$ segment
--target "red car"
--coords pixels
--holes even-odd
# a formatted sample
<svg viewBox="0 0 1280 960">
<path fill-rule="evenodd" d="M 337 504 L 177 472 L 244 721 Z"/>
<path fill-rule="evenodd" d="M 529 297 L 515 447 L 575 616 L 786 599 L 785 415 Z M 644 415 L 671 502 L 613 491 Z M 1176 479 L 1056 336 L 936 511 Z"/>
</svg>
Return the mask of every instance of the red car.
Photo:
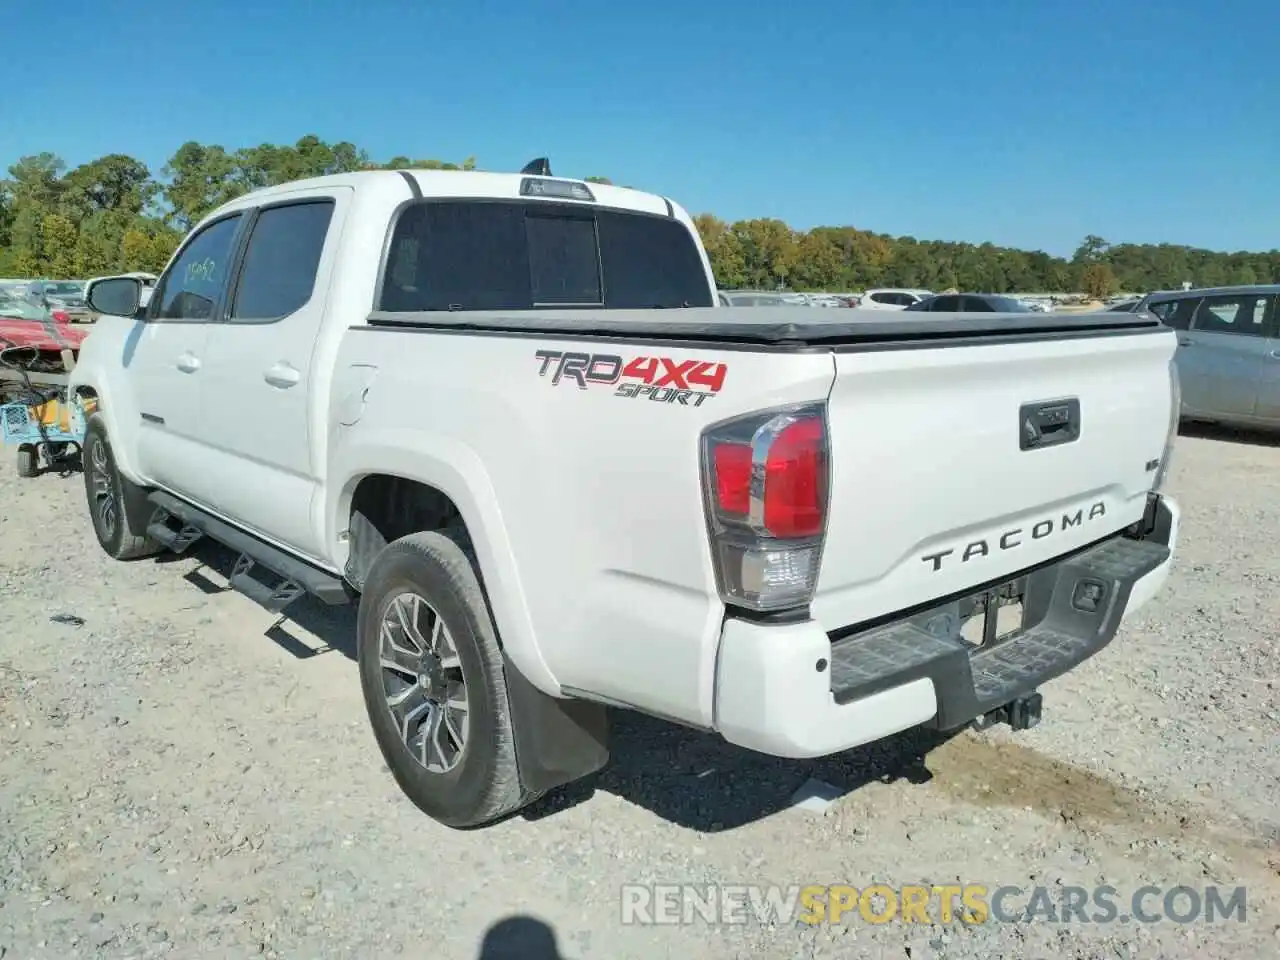
<svg viewBox="0 0 1280 960">
<path fill-rule="evenodd" d="M 15 346 L 30 346 L 59 359 L 63 348 L 77 351 L 90 328 L 71 324 L 69 315 L 59 310 L 50 311 L 36 305 L 17 299 L 3 298 L 0 302 L 0 350 Z"/>
</svg>

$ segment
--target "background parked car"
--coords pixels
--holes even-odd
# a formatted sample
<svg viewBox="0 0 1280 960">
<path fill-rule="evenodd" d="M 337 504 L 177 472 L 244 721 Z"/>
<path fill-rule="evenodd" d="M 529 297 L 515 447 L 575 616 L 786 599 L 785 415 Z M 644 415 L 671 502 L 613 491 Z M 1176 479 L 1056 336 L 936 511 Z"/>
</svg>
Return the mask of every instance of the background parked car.
<svg viewBox="0 0 1280 960">
<path fill-rule="evenodd" d="M 71 322 L 88 320 L 92 317 L 84 299 L 84 283 L 79 281 L 59 280 L 35 280 L 25 285 L 25 298 L 31 302 L 46 308 L 67 315 Z"/>
<path fill-rule="evenodd" d="M 945 294 L 929 297 L 905 309 L 914 312 L 985 312 L 1008 313 L 1028 313 L 1041 312 L 1014 298 L 1002 295 L 966 293 L 964 294 Z"/>
<path fill-rule="evenodd" d="M 8 320 L 21 320 L 41 322 L 50 321 L 69 324 L 73 320 L 67 311 L 60 309 L 51 309 L 26 297 L 17 297 L 5 291 L 0 291 L 0 318 Z"/>
<path fill-rule="evenodd" d="M 722 306 L 814 306 L 811 295 L 784 291 L 742 291 L 721 291 L 718 296 Z"/>
<path fill-rule="evenodd" d="M 866 291 L 861 298 L 860 307 L 865 308 L 883 310 L 900 310 L 908 308 L 933 295 L 932 291 L 921 289 L 887 288 L 875 288 Z"/>
<path fill-rule="evenodd" d="M 1255 285 L 1159 292 L 1146 295 L 1137 309 L 1150 311 L 1179 332 L 1179 343 L 1175 356 L 1181 387 L 1181 419 L 1270 428 L 1280 427 L 1280 285 Z"/>
</svg>

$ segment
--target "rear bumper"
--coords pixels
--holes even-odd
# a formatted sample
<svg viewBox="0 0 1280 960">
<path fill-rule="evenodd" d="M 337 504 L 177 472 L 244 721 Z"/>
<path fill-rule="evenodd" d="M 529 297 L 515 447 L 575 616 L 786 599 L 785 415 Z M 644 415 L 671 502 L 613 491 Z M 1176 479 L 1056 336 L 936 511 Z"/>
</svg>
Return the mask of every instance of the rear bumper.
<svg viewBox="0 0 1280 960">
<path fill-rule="evenodd" d="M 833 639 L 814 621 L 788 625 L 768 625 L 730 619 L 723 628 L 716 676 L 715 727 L 729 742 L 776 756 L 800 758 L 832 754 L 920 725 L 946 729 L 959 727 L 1065 673 L 1110 644 L 1121 622 L 1156 595 L 1167 579 L 1177 541 L 1180 515 L 1176 503 L 1167 498 L 1154 499 L 1142 540 L 1119 536 L 1025 574 L 1023 629 L 992 647 L 971 647 L 959 637 L 958 600 L 862 632 Z"/>
</svg>

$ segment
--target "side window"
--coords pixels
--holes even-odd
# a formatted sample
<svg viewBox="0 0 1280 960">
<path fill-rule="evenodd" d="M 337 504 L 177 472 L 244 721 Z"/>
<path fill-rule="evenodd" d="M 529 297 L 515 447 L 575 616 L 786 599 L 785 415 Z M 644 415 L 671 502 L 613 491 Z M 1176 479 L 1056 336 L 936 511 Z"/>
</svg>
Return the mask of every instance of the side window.
<svg viewBox="0 0 1280 960">
<path fill-rule="evenodd" d="M 892 294 L 884 293 L 873 293 L 870 297 L 873 303 L 886 304 L 892 304 L 895 302 Z"/>
<path fill-rule="evenodd" d="M 961 312 L 961 306 L 960 305 L 961 297 L 953 295 L 947 295 L 936 298 L 929 309 L 933 312 Z"/>
<path fill-rule="evenodd" d="M 996 312 L 990 303 L 983 298 L 967 296 L 963 298 L 964 305 L 963 312 Z"/>
<path fill-rule="evenodd" d="M 1192 319 L 1201 301 L 1199 297 L 1190 297 L 1154 304 L 1151 309 L 1160 317 L 1165 324 L 1176 329 L 1185 330 L 1190 328 Z"/>
<path fill-rule="evenodd" d="M 239 322 L 269 322 L 286 317 L 303 307 L 312 297 L 321 255 L 334 209 L 333 200 L 303 202 L 267 208 L 260 212 L 248 240 L 230 315 L 231 320 Z"/>
<path fill-rule="evenodd" d="M 1202 300 L 1193 322 L 1194 329 L 1206 332 L 1224 333 L 1251 336 L 1266 336 L 1265 320 L 1267 297 L 1255 294 L 1209 296 Z"/>
<path fill-rule="evenodd" d="M 211 320 L 214 309 L 227 281 L 227 272 L 235 238 L 241 219 L 241 214 L 235 214 L 208 225 L 192 239 L 171 266 L 158 288 L 159 295 L 152 298 L 150 320 Z"/>
<path fill-rule="evenodd" d="M 1163 322 L 1168 324 L 1170 315 L 1176 302 L 1174 301 L 1159 301 L 1145 304 L 1144 308 L 1156 316 Z M 1137 309 L 1135 306 L 1135 313 Z"/>
</svg>

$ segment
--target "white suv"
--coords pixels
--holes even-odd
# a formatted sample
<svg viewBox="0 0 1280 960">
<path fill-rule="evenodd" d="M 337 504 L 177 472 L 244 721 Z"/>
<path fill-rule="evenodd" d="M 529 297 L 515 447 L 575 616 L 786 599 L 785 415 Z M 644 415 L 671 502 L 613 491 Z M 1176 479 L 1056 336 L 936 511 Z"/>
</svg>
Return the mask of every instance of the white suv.
<svg viewBox="0 0 1280 960">
<path fill-rule="evenodd" d="M 932 295 L 932 291 L 916 289 L 879 288 L 869 290 L 864 294 L 859 305 L 861 308 L 881 310 L 902 310 Z"/>
</svg>

